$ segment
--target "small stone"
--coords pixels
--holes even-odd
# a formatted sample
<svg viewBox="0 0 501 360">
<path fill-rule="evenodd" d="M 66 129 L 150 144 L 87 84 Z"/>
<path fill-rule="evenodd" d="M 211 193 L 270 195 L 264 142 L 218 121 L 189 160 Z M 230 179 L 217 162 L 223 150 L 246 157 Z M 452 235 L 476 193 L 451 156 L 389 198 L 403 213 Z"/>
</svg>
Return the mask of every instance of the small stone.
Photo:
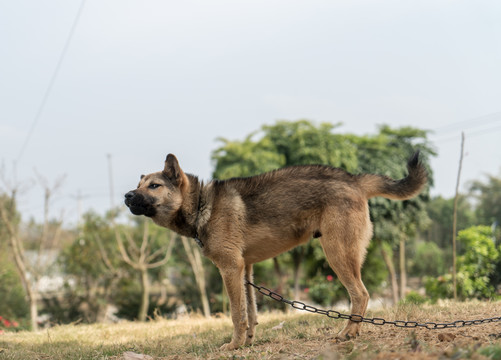
<svg viewBox="0 0 501 360">
<path fill-rule="evenodd" d="M 439 341 L 444 342 L 450 342 L 454 340 L 456 336 L 457 335 L 455 335 L 451 333 L 440 333 L 438 336 Z"/>
</svg>

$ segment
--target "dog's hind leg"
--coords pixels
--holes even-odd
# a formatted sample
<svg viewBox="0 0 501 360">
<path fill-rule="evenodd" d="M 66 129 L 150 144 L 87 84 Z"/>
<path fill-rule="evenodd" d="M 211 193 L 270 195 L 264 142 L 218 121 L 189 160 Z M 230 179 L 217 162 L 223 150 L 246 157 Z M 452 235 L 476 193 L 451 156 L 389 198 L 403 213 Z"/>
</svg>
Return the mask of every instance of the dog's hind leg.
<svg viewBox="0 0 501 360">
<path fill-rule="evenodd" d="M 248 328 L 247 299 L 244 284 L 244 277 L 245 265 L 242 257 L 232 256 L 228 255 L 228 259 L 233 259 L 229 264 L 217 264 L 221 274 L 229 297 L 231 316 L 234 328 L 233 335 L 231 342 L 223 345 L 220 350 L 233 350 L 238 348 L 244 344 L 245 340 L 245 335 Z"/>
<path fill-rule="evenodd" d="M 248 321 L 248 327 L 245 341 L 245 345 L 251 345 L 253 340 L 255 331 L 255 326 L 258 325 L 257 318 L 257 310 L 255 296 L 255 290 L 250 285 L 246 284 L 247 309 Z M 245 280 L 249 282 L 253 282 L 253 264 L 249 264 L 245 266 Z"/>
<path fill-rule="evenodd" d="M 345 217 L 337 223 L 335 227 L 331 225 L 330 230 L 321 229 L 323 236 L 319 238 L 329 264 L 334 271 L 341 282 L 348 291 L 351 301 L 351 314 L 364 316 L 366 311 L 369 299 L 369 294 L 364 285 L 361 278 L 361 268 L 364 260 L 366 249 L 371 233 L 371 225 L 368 218 L 360 223 L 361 218 L 357 215 L 358 219 L 348 218 Z M 359 334 L 361 323 L 348 320 L 348 322 L 344 329 L 338 334 L 337 339 L 343 341 L 355 337 Z"/>
</svg>

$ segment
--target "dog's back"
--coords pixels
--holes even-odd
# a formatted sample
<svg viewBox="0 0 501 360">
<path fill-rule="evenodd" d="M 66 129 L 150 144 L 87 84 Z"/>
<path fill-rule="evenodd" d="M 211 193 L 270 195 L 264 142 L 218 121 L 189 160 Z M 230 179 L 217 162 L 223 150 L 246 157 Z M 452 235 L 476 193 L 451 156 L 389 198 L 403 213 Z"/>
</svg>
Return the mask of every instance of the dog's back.
<svg viewBox="0 0 501 360">
<path fill-rule="evenodd" d="M 408 176 L 398 181 L 382 175 L 372 174 L 353 175 L 341 169 L 323 165 L 307 165 L 287 167 L 259 175 L 245 178 L 236 178 L 214 182 L 214 189 L 217 194 L 216 198 L 226 193 L 240 197 L 246 210 L 247 220 L 252 223 L 268 220 L 272 221 L 282 217 L 299 216 L 302 212 L 322 211 L 326 206 L 349 207 L 353 206 L 360 201 L 366 202 L 371 197 L 380 196 L 392 199 L 405 200 L 413 197 L 421 191 L 426 182 L 427 176 L 425 168 L 418 160 L 418 151 L 408 161 Z"/>
</svg>

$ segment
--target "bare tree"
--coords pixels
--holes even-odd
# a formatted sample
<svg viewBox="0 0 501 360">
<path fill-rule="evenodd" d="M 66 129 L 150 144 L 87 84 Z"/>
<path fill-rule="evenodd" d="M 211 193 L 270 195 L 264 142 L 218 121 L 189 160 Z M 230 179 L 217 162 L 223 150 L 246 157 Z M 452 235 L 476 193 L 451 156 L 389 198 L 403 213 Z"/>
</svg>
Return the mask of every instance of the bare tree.
<svg viewBox="0 0 501 360">
<path fill-rule="evenodd" d="M 150 245 L 149 222 L 145 220 L 144 225 L 143 233 L 140 246 L 138 246 L 129 232 L 124 232 L 127 243 L 125 247 L 120 231 L 117 226 L 114 226 L 116 238 L 123 260 L 130 266 L 140 274 L 141 288 L 142 295 L 140 308 L 138 314 L 138 321 L 146 321 L 149 304 L 150 284 L 148 270 L 165 265 L 168 261 L 171 255 L 173 246 L 176 238 L 172 232 L 168 232 L 169 239 L 166 245 L 161 247 L 154 251 Z M 162 253 L 166 253 L 161 260 L 156 260 Z"/>
<path fill-rule="evenodd" d="M 388 270 L 390 279 L 392 294 L 392 299 L 394 305 L 398 302 L 398 284 L 396 272 L 391 254 L 389 254 L 384 244 L 381 240 L 377 239 L 380 243 L 381 254 L 386 265 Z"/>
<path fill-rule="evenodd" d="M 38 181 L 42 186 L 44 190 L 43 222 L 41 231 L 39 235 L 36 239 L 34 257 L 32 261 L 28 260 L 24 249 L 23 240 L 19 231 L 19 222 L 16 218 L 15 209 L 16 198 L 19 189 L 18 185 L 9 186 L 2 175 L 3 182 L 6 188 L 10 188 L 9 195 L 9 200 L 0 202 L 0 216 L 6 228 L 9 240 L 9 244 L 13 254 L 13 258 L 22 284 L 26 292 L 30 308 L 31 329 L 34 331 L 38 330 L 38 303 L 40 296 L 38 285 L 41 278 L 46 273 L 52 262 L 48 254 L 50 250 L 57 249 L 61 238 L 62 221 L 57 221 L 52 227 L 49 218 L 49 207 L 53 194 L 59 189 L 62 184 L 64 177 L 61 177 L 55 181 L 54 185 L 50 186 L 47 180 L 37 173 Z"/>
<path fill-rule="evenodd" d="M 188 258 L 190 264 L 192 268 L 195 278 L 195 280 L 200 292 L 203 310 L 204 316 L 208 318 L 210 315 L 210 308 L 207 294 L 206 290 L 205 271 L 202 260 L 199 248 L 193 244 L 193 242 L 188 240 L 186 237 L 182 236 L 181 239 Z"/>
</svg>

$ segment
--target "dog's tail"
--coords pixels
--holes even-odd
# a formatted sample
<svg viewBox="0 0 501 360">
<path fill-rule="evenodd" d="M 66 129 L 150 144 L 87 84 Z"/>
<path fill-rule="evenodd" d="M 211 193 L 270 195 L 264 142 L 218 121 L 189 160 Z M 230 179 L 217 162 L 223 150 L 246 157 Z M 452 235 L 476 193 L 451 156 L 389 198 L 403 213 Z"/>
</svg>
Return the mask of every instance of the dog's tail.
<svg viewBox="0 0 501 360">
<path fill-rule="evenodd" d="M 365 191 L 367 198 L 377 197 L 379 196 L 395 200 L 405 200 L 413 197 L 420 193 L 427 181 L 427 172 L 424 166 L 419 160 L 419 151 L 416 151 L 407 162 L 408 175 L 404 178 L 399 180 L 395 180 L 383 175 L 367 174 L 363 174 L 360 178 L 362 189 Z"/>
</svg>

